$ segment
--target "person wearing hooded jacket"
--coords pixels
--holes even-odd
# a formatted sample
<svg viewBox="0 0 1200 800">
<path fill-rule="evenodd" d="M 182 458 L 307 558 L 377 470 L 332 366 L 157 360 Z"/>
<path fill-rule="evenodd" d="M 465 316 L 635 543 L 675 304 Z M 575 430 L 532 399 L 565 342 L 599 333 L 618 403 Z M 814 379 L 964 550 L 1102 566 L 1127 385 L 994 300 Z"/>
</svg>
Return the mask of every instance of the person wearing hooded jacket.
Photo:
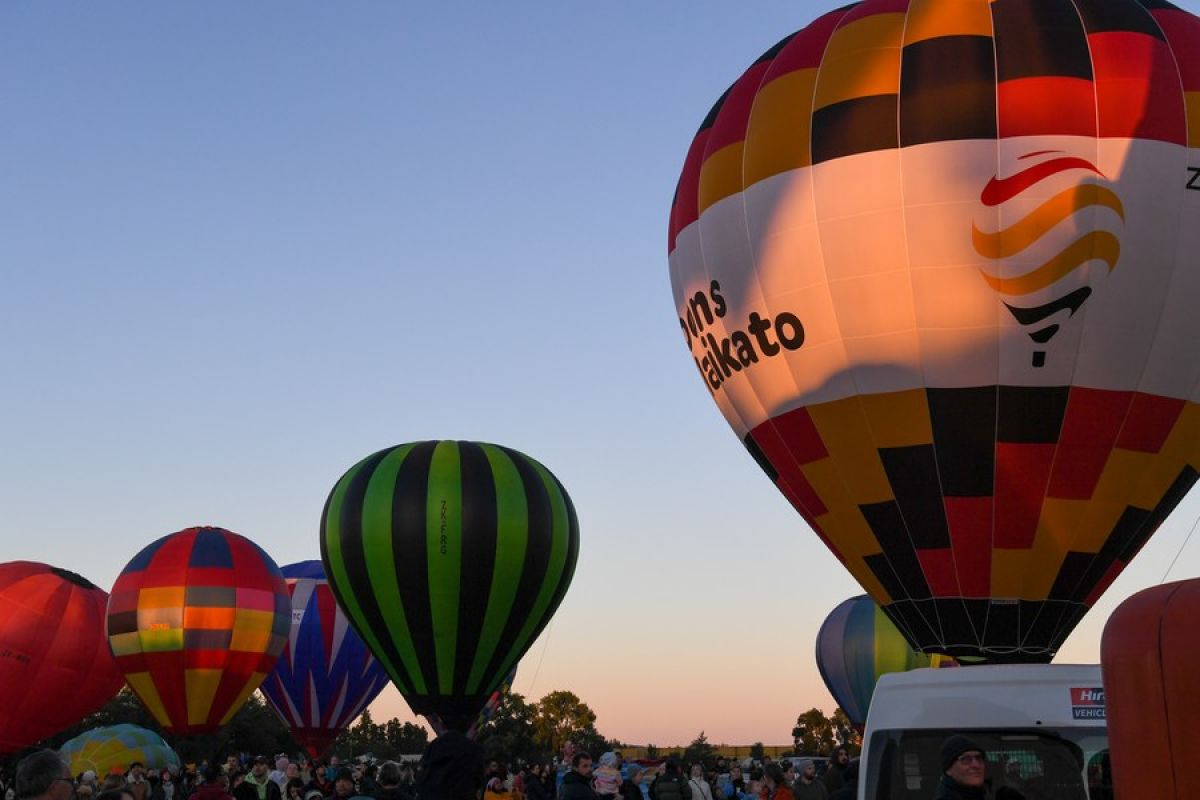
<svg viewBox="0 0 1200 800">
<path fill-rule="evenodd" d="M 932 800 L 981 800 L 986 797 L 986 787 L 984 781 L 986 769 L 986 752 L 972 740 L 962 735 L 956 734 L 947 738 L 943 743 L 941 750 L 941 763 L 943 770 L 938 789 Z"/>
</svg>

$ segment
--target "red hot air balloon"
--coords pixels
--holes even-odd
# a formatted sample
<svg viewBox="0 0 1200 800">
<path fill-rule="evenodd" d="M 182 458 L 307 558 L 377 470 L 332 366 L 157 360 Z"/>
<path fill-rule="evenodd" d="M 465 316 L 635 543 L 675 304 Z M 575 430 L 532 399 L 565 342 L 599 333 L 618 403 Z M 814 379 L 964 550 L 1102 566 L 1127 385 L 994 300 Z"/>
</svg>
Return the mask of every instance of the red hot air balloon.
<svg viewBox="0 0 1200 800">
<path fill-rule="evenodd" d="M 1200 20 L 1168 3 L 1133 0 L 866 0 L 831 11 L 768 50 L 737 79 L 707 115 L 686 156 L 670 216 L 668 249 L 677 318 L 702 380 L 730 426 L 803 518 L 918 650 L 993 661 L 1049 661 L 1070 631 L 1172 511 L 1200 474 L 1200 268 Z"/>
<path fill-rule="evenodd" d="M 110 646 L 133 691 L 166 731 L 176 736 L 211 732 L 226 724 L 274 667 L 286 640 L 291 614 L 290 600 L 281 572 L 273 560 L 252 541 L 219 527 L 190 528 L 161 538 L 139 552 L 116 579 L 108 607 L 107 623 Z"/>
<path fill-rule="evenodd" d="M 104 632 L 104 617 L 108 594 L 76 574 L 40 563 L 19 561 L 0 564 L 0 754 L 18 751 L 60 731 L 99 708 L 116 694 L 125 681 L 110 654 Z"/>
</svg>

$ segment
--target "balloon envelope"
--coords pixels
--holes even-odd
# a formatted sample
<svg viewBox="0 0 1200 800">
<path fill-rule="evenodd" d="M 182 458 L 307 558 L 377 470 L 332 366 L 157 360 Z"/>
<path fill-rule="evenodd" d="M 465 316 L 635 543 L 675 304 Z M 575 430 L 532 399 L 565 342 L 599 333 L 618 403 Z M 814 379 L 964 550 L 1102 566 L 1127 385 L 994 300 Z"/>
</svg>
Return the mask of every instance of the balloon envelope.
<svg viewBox="0 0 1200 800">
<path fill-rule="evenodd" d="M 861 730 L 865 722 L 875 685 L 883 674 L 920 668 L 959 666 L 953 659 L 940 655 L 927 655 L 913 650 L 896 627 L 867 595 L 859 595 L 838 605 L 823 622 L 816 639 L 816 662 L 825 685 L 853 724 Z"/>
<path fill-rule="evenodd" d="M 90 730 L 64 743 L 57 752 L 68 762 L 72 775 L 78 775 L 90 769 L 101 778 L 115 770 L 125 774 L 132 763 L 141 762 L 147 769 L 156 770 L 181 766 L 179 757 L 158 734 L 141 727 L 129 724 L 120 724 Z"/>
<path fill-rule="evenodd" d="M 337 606 L 320 561 L 308 561 L 284 566 L 281 570 L 291 597 L 290 635 L 275 668 L 260 688 L 266 699 L 289 728 L 294 738 L 305 747 L 313 758 L 321 756 L 341 732 L 355 720 L 389 682 L 386 672 L 350 625 L 345 613 Z"/>
<path fill-rule="evenodd" d="M 18 751 L 60 731 L 101 707 L 118 692 L 125 681 L 111 656 L 104 633 L 104 618 L 108 594 L 72 572 L 34 562 L 17 561 L 0 564 L 0 754 Z"/>
<path fill-rule="evenodd" d="M 488 699 L 551 618 L 571 581 L 578 551 L 578 526 L 573 505 L 559 481 L 543 465 L 514 450 L 481 442 L 429 441 L 390 447 L 360 461 L 337 482 L 326 503 L 321 530 L 322 560 L 338 601 L 416 714 L 436 715 L 448 729 L 466 732 Z"/>
<path fill-rule="evenodd" d="M 164 729 L 174 735 L 208 734 L 226 723 L 272 670 L 286 640 L 291 613 L 286 585 L 275 561 L 249 539 L 217 527 L 196 527 L 170 534 L 147 546 L 130 561 L 115 582 L 108 606 L 107 624 L 110 647 L 131 688 Z"/>
<path fill-rule="evenodd" d="M 738 79 L 708 113 L 687 154 L 669 220 L 669 267 L 681 331 L 708 391 L 755 459 L 819 536 L 918 649 L 997 661 L 1046 661 L 1194 483 L 1200 463 L 1200 272 L 1193 263 L 1200 241 L 1200 141 L 1194 121 L 1200 112 L 1200 22 L 1172 5 L 1119 0 L 868 0 L 832 11 L 771 48 Z"/>
</svg>

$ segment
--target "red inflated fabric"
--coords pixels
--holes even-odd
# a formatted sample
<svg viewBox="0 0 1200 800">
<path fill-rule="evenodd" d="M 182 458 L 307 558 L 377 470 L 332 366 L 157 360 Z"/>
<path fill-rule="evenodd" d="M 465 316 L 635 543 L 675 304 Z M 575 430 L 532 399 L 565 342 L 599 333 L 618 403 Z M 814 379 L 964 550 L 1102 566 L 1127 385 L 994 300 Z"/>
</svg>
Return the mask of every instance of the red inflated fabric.
<svg viewBox="0 0 1200 800">
<path fill-rule="evenodd" d="M 1195 636 L 1197 618 L 1200 613 L 1200 578 L 1146 589 L 1130 598 L 1116 609 L 1106 625 L 1102 641 L 1102 666 L 1108 713 L 1110 750 L 1116 796 L 1187 800 L 1200 797 L 1200 776 L 1194 768 L 1200 760 L 1200 731 L 1194 723 L 1200 714 L 1200 694 L 1195 691 L 1194 670 L 1200 655 L 1200 640 Z"/>
<path fill-rule="evenodd" d="M 18 751 L 64 729 L 100 707 L 117 693 L 124 681 L 110 653 L 105 632 L 107 593 L 72 573 L 39 563 L 19 561 L 0 564 L 0 754 Z"/>
</svg>

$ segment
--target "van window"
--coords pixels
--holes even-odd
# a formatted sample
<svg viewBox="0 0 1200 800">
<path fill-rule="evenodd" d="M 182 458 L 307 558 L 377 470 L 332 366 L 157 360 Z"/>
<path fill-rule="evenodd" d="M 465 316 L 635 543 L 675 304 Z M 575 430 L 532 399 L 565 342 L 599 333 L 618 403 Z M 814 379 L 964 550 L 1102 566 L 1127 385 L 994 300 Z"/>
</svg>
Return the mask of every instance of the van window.
<svg viewBox="0 0 1200 800">
<path fill-rule="evenodd" d="M 1039 728 L 1027 731 L 1001 730 L 962 730 L 940 729 L 875 731 L 871 736 L 866 774 L 865 796 L 870 800 L 930 800 L 935 794 L 942 775 L 940 751 L 943 740 L 954 733 L 963 733 L 979 744 L 987 754 L 986 782 L 990 788 L 990 795 L 1011 800 L 1112 800 L 1111 777 L 1108 770 L 1107 737 L 1104 728 L 1079 728 L 1061 729 Z"/>
</svg>

